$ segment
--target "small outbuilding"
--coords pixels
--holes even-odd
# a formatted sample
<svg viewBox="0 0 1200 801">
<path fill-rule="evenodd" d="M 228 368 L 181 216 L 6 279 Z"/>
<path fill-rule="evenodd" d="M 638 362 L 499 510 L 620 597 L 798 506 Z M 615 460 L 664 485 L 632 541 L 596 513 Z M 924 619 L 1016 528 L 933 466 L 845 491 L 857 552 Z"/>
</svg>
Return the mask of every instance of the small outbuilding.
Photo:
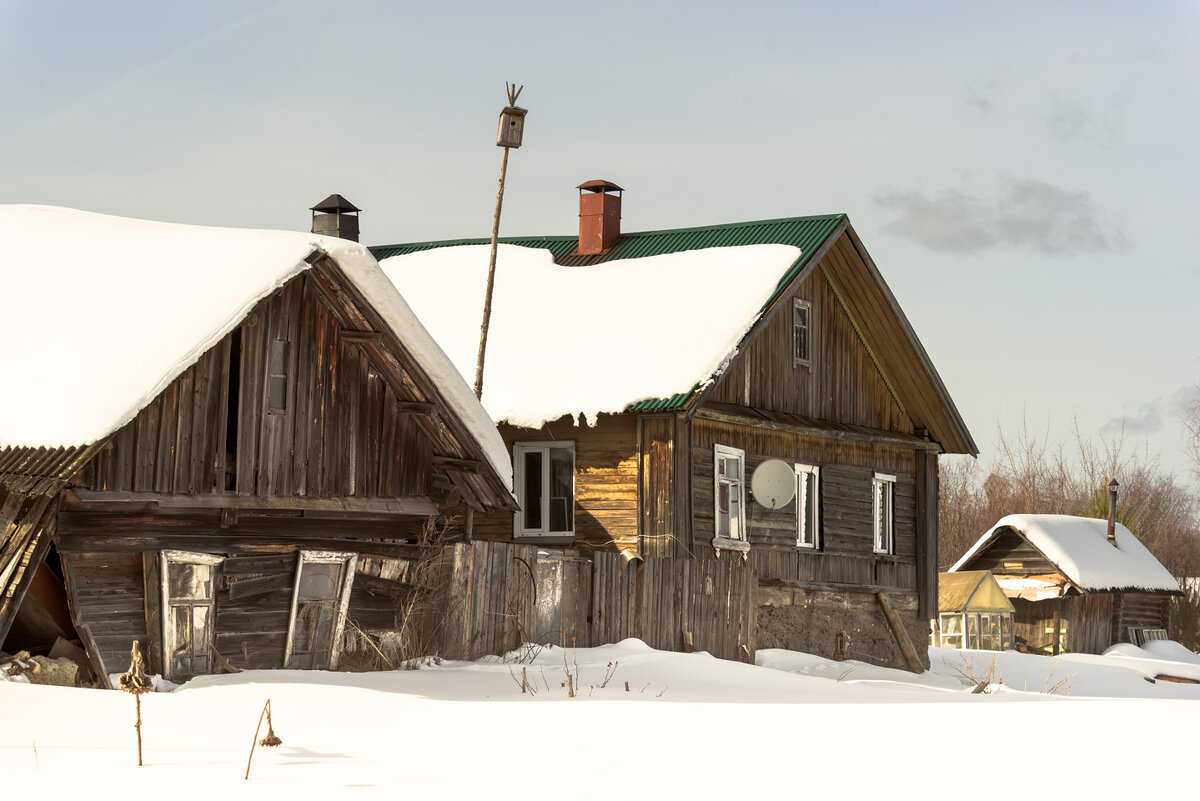
<svg viewBox="0 0 1200 801">
<path fill-rule="evenodd" d="M 1011 650 L 1014 646 L 1014 607 L 989 570 L 939 573 L 939 610 L 938 627 L 934 634 L 934 644 L 944 648 L 992 650 Z"/>
<path fill-rule="evenodd" d="M 1106 520 L 1060 515 L 1009 515 L 984 534 L 949 571 L 956 573 L 989 569 L 1015 608 L 1015 640 L 1019 648 L 1055 654 L 1063 650 L 1099 654 L 1115 643 L 1129 642 L 1139 645 L 1147 639 L 1166 637 L 1172 598 L 1181 594 L 1178 581 L 1128 528 L 1116 522 L 1110 538 Z"/>
</svg>

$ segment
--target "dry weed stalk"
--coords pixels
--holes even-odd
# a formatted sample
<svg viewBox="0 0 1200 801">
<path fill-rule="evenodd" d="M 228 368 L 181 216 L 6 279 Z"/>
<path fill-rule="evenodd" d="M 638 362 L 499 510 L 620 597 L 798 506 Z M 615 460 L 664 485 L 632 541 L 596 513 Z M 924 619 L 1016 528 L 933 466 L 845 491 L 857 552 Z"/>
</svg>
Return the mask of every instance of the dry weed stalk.
<svg viewBox="0 0 1200 801">
<path fill-rule="evenodd" d="M 997 663 L 994 655 L 986 673 L 978 673 L 974 664 L 964 655 L 959 654 L 962 662 L 962 667 L 952 663 L 943 658 L 943 664 L 960 675 L 964 679 L 975 686 L 973 693 L 981 693 L 986 692 L 988 687 L 995 682 L 1003 683 L 1003 679 L 997 676 Z"/>
<path fill-rule="evenodd" d="M 1041 691 L 1042 694 L 1062 695 L 1070 695 L 1070 691 L 1074 684 L 1075 674 L 1068 673 L 1051 683 L 1060 664 L 1056 663 L 1048 675 Z"/>
<path fill-rule="evenodd" d="M 246 771 L 244 779 L 248 781 L 253 756 L 256 745 L 261 745 L 265 747 L 276 747 L 282 744 L 282 740 L 274 734 L 271 718 L 270 700 L 268 699 L 265 704 L 257 725 L 248 759 Z M 268 734 L 259 741 L 258 736 L 264 716 L 268 724 Z"/>
<path fill-rule="evenodd" d="M 138 765 L 143 766 L 143 753 L 141 731 L 142 721 L 140 711 L 140 696 L 154 689 L 151 680 L 146 676 L 144 668 L 144 661 L 140 651 L 140 642 L 135 640 L 132 645 L 131 652 L 131 665 L 127 672 L 121 675 L 118 680 L 119 687 L 123 691 L 134 695 L 136 704 L 136 720 L 135 727 L 137 735 L 138 751 Z"/>
</svg>

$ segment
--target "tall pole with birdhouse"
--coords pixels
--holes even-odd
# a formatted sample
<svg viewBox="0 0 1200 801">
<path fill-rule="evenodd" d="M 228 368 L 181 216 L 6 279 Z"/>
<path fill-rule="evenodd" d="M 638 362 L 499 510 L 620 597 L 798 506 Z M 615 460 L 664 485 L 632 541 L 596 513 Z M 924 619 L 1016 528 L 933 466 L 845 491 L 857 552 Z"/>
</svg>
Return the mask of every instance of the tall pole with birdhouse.
<svg viewBox="0 0 1200 801">
<path fill-rule="evenodd" d="M 508 104 L 500 113 L 497 145 L 504 149 L 503 154 L 491 238 L 488 274 L 474 387 L 476 398 L 482 397 L 484 364 L 487 338 L 490 321 L 497 251 L 498 234 L 504 193 L 507 166 L 510 149 L 521 147 L 524 122 L 527 110 L 516 106 L 516 102 L 523 88 L 506 82 Z"/>
</svg>

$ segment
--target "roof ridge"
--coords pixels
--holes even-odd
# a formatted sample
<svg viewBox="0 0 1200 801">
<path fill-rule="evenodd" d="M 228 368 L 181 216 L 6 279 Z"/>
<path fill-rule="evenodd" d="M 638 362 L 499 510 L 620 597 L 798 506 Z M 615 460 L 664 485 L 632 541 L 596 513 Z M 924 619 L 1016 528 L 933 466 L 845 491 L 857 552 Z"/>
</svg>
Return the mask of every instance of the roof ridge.
<svg viewBox="0 0 1200 801">
<path fill-rule="evenodd" d="M 715 231 L 775 224 L 840 220 L 848 216 L 845 212 L 826 214 L 773 218 L 738 222 L 629 232 L 622 232 L 621 239 L 660 235 L 670 235 L 691 232 Z M 451 246 L 490 243 L 490 237 L 462 237 L 449 239 L 374 245 L 370 246 L 371 251 L 436 246 Z M 539 240 L 549 242 L 575 241 L 578 235 L 506 235 L 498 238 L 498 242 L 508 244 L 515 240 Z"/>
</svg>

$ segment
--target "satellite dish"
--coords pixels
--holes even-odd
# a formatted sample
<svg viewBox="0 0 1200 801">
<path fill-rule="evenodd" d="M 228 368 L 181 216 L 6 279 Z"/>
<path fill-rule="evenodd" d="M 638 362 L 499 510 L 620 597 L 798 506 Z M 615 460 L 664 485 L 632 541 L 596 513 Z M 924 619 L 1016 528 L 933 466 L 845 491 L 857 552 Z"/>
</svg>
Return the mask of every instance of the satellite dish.
<svg viewBox="0 0 1200 801">
<path fill-rule="evenodd" d="M 769 459 L 760 464 L 754 471 L 751 480 L 751 488 L 755 501 L 768 509 L 777 510 L 789 504 L 796 495 L 796 481 L 795 474 L 791 465 L 781 459 Z"/>
</svg>

